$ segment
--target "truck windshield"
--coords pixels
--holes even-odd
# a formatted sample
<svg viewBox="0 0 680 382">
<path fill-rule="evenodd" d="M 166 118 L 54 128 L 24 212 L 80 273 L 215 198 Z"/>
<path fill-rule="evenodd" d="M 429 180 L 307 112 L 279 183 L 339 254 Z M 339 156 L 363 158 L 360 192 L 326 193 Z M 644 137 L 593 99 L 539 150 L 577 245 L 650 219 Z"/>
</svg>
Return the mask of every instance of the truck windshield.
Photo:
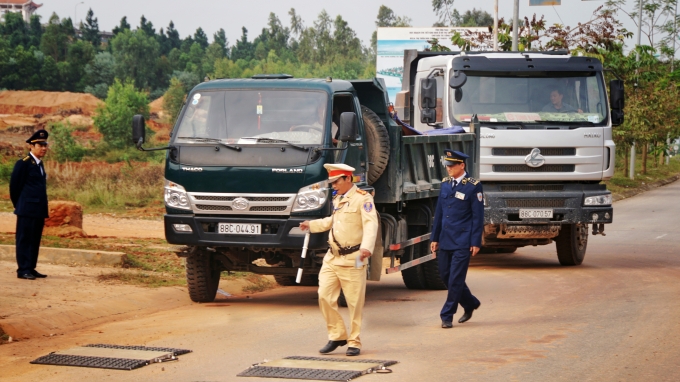
<svg viewBox="0 0 680 382">
<path fill-rule="evenodd" d="M 455 89 L 450 89 L 450 111 L 454 121 L 462 124 L 470 121 L 472 115 L 476 114 L 481 122 L 511 122 L 534 123 L 548 122 L 581 123 L 585 125 L 599 124 L 605 122 L 607 113 L 605 92 L 599 75 L 594 72 L 583 73 L 579 72 L 562 73 L 556 72 L 545 72 L 528 74 L 522 73 L 476 73 L 467 73 L 467 82 L 459 91 L 457 98 Z"/>
<path fill-rule="evenodd" d="M 201 142 L 200 138 L 217 139 L 225 144 L 258 145 L 289 143 L 297 145 L 322 145 L 326 121 L 327 97 L 325 92 L 277 90 L 229 90 L 225 91 L 209 91 L 192 93 L 174 135 L 174 143 L 192 143 Z"/>
</svg>

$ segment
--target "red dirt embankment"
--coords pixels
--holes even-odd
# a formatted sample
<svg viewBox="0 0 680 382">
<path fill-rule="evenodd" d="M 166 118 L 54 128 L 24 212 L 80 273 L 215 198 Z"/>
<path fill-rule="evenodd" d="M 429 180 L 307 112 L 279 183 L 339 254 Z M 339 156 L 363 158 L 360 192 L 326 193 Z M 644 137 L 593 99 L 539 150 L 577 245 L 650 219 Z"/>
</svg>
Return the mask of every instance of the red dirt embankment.
<svg viewBox="0 0 680 382">
<path fill-rule="evenodd" d="M 24 114 L 28 115 L 43 114 L 54 114 L 71 110 L 80 109 L 82 113 L 76 113 L 89 116 L 93 114 L 96 108 L 102 101 L 91 94 L 85 93 L 55 92 L 37 91 L 4 91 L 0 93 L 0 114 Z"/>
</svg>

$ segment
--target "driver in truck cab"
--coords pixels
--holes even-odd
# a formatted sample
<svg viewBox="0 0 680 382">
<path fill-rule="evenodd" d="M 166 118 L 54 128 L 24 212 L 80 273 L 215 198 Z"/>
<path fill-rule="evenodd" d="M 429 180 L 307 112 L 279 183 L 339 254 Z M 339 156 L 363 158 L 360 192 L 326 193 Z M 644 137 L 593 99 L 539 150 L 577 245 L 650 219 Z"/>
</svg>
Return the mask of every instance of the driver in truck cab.
<svg viewBox="0 0 680 382">
<path fill-rule="evenodd" d="M 542 112 L 561 113 L 583 113 L 583 111 L 563 102 L 563 92 L 558 86 L 552 89 L 550 96 L 550 102 L 543 107 Z"/>
</svg>

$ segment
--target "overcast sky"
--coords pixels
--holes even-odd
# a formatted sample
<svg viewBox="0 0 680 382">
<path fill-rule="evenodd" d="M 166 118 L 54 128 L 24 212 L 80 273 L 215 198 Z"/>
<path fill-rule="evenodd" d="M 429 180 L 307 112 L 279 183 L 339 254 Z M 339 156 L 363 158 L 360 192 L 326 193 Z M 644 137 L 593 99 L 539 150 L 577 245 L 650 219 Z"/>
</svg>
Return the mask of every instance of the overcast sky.
<svg viewBox="0 0 680 382">
<path fill-rule="evenodd" d="M 84 19 L 88 9 L 92 9 L 99 22 L 100 30 L 111 31 L 123 16 L 127 16 L 128 22 L 134 27 L 138 26 L 142 15 L 152 22 L 157 31 L 162 27 L 166 28 L 169 22 L 173 21 L 182 38 L 202 27 L 211 40 L 214 32 L 221 28 L 225 30 L 231 46 L 241 35 L 241 26 L 248 28 L 250 41 L 257 36 L 266 24 L 270 12 L 275 12 L 285 26 L 290 26 L 289 10 L 294 7 L 306 26 L 310 26 L 323 8 L 334 18 L 339 13 L 356 32 L 364 44 L 368 44 L 375 27 L 375 20 L 380 5 L 384 4 L 392 8 L 397 15 L 411 17 L 413 27 L 430 27 L 438 18 L 432 10 L 431 0 L 313 0 L 262 0 L 258 1 L 212 0 L 81 0 L 60 0 L 35 0 L 43 5 L 37 12 L 45 23 L 54 11 L 61 17 L 76 17 L 76 22 Z M 573 27 L 579 22 L 587 22 L 596 8 L 605 1 L 562 0 L 562 6 L 528 7 L 529 0 L 520 0 L 520 16 L 545 15 L 548 24 L 561 23 Z M 453 4 L 461 13 L 474 7 L 493 13 L 493 0 L 478 0 L 473 1 L 457 1 Z M 499 17 L 511 18 L 513 0 L 500 0 Z M 621 13 L 620 18 L 628 29 L 636 33 L 638 28 Z M 627 0 L 632 7 L 633 0 Z"/>
</svg>

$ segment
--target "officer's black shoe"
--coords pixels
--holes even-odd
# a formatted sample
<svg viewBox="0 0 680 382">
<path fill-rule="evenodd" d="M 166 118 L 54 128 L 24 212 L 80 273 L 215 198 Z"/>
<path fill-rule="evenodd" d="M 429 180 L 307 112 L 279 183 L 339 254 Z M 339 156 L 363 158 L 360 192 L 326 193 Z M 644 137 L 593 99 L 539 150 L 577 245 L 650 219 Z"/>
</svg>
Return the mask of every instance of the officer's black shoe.
<svg viewBox="0 0 680 382">
<path fill-rule="evenodd" d="M 345 340 L 340 340 L 338 341 L 330 341 L 321 349 L 318 351 L 322 354 L 330 353 L 330 352 L 334 351 L 337 347 L 341 346 L 345 346 L 348 342 Z"/>
<path fill-rule="evenodd" d="M 349 356 L 358 356 L 360 353 L 360 349 L 358 348 L 353 347 L 349 347 L 346 352 L 346 355 Z"/>
<path fill-rule="evenodd" d="M 481 304 L 482 303 L 472 310 L 468 311 L 465 311 L 463 317 L 462 315 L 458 322 L 461 323 L 463 323 L 471 319 L 472 316 L 475 309 L 476 310 Z"/>
<path fill-rule="evenodd" d="M 35 280 L 36 278 L 33 274 L 27 273 L 25 274 L 18 275 L 16 276 L 20 279 Z"/>
<path fill-rule="evenodd" d="M 441 327 L 446 329 L 454 327 L 453 326 L 451 321 L 442 321 L 442 323 Z"/>
<path fill-rule="evenodd" d="M 31 273 L 34 277 L 39 278 L 45 278 L 48 276 L 43 274 L 42 274 L 34 270 Z"/>
</svg>

